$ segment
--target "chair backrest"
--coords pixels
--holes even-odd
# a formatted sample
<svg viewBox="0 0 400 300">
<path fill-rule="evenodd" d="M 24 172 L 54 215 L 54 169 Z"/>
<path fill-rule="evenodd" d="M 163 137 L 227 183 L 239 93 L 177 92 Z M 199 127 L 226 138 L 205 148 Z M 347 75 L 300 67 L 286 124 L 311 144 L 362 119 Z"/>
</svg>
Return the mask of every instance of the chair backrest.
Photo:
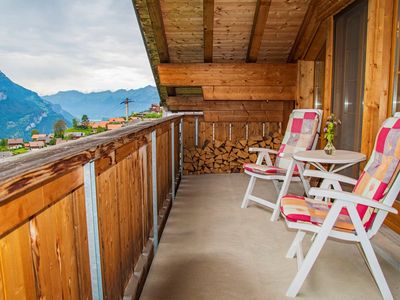
<svg viewBox="0 0 400 300">
<path fill-rule="evenodd" d="M 396 115 L 385 120 L 377 135 L 373 151 L 368 162 L 365 167 L 353 191 L 353 193 L 366 197 L 375 201 L 383 202 L 388 205 L 392 205 L 399 191 L 399 179 L 397 178 L 400 172 L 400 115 Z M 374 222 L 376 215 L 376 209 L 363 205 L 358 204 L 357 210 L 366 229 L 369 229 Z M 390 190 L 390 195 L 393 199 L 388 198 Z"/>
<path fill-rule="evenodd" d="M 291 113 L 282 143 L 279 149 L 275 165 L 281 168 L 288 168 L 290 162 L 290 158 L 282 157 L 281 153 L 293 153 L 308 150 L 315 149 L 318 141 L 322 119 L 322 110 L 314 109 L 296 109 Z"/>
</svg>

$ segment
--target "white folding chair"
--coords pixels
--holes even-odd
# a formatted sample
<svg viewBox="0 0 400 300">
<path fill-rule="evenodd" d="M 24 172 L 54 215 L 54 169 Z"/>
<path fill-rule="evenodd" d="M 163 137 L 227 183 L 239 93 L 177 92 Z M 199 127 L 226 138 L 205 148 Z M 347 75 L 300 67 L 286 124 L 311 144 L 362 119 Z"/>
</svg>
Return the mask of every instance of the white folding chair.
<svg viewBox="0 0 400 300">
<path fill-rule="evenodd" d="M 370 240 L 378 231 L 389 212 L 397 214 L 397 210 L 392 206 L 400 190 L 400 114 L 386 120 L 378 134 L 373 153 L 363 172 L 358 180 L 341 175 L 332 173 L 306 170 L 303 176 L 311 176 L 325 179 L 338 183 L 347 183 L 355 186 L 352 193 L 342 191 L 339 184 L 333 185 L 334 189 L 316 188 L 310 188 L 309 193 L 314 199 L 299 196 L 287 195 L 282 198 L 281 205 L 281 211 L 289 228 L 296 229 L 298 231 L 287 254 L 288 259 L 297 256 L 298 271 L 287 292 L 287 296 L 295 297 L 298 293 L 326 241 L 330 237 L 334 239 L 359 243 L 363 252 L 363 256 L 375 280 L 384 299 L 393 299 L 392 295 L 371 245 Z M 304 259 L 301 244 L 307 231 L 316 234 L 315 238 L 305 258 Z M 319 200 L 323 198 L 335 199 L 333 204 Z"/>
<path fill-rule="evenodd" d="M 276 221 L 279 217 L 280 200 L 286 191 L 291 181 L 302 181 L 306 191 L 308 190 L 304 177 L 302 175 L 302 165 L 298 164 L 298 169 L 294 168 L 293 175 L 290 179 L 288 167 L 292 159 L 292 154 L 299 151 L 315 149 L 318 141 L 322 118 L 322 110 L 314 109 L 297 109 L 292 111 L 282 143 L 279 151 L 265 148 L 249 148 L 249 151 L 258 152 L 258 157 L 256 163 L 245 163 L 243 167 L 246 174 L 250 175 L 250 180 L 243 199 L 241 207 L 246 209 L 250 200 L 274 210 L 270 221 Z M 278 196 L 275 202 L 268 201 L 252 194 L 257 179 L 272 180 Z M 271 154 L 276 155 L 275 165 L 272 165 Z M 279 181 L 283 182 L 281 188 L 279 188 Z M 265 159 L 265 164 L 262 163 Z"/>
</svg>

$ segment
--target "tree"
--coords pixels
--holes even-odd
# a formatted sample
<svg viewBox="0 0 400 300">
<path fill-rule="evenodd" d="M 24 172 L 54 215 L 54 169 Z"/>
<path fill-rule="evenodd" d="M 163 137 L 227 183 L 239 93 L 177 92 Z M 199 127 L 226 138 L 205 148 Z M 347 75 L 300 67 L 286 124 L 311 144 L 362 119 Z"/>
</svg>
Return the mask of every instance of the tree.
<svg viewBox="0 0 400 300">
<path fill-rule="evenodd" d="M 79 120 L 77 118 L 73 118 L 72 123 L 74 129 L 75 127 L 75 129 L 79 127 Z"/>
<path fill-rule="evenodd" d="M 62 138 L 64 135 L 65 130 L 67 127 L 66 122 L 62 119 L 60 119 L 55 122 L 53 126 L 54 134 L 56 138 Z"/>
<path fill-rule="evenodd" d="M 7 145 L 7 140 L 5 139 L 0 139 L 0 147 L 6 147 Z"/>
<path fill-rule="evenodd" d="M 87 115 L 85 114 L 84 114 L 81 119 L 81 122 L 82 126 L 86 127 L 87 128 L 89 124 L 89 119 Z"/>
<path fill-rule="evenodd" d="M 38 134 L 39 134 L 39 130 L 35 129 L 33 129 L 32 128 L 31 135 Z"/>
</svg>

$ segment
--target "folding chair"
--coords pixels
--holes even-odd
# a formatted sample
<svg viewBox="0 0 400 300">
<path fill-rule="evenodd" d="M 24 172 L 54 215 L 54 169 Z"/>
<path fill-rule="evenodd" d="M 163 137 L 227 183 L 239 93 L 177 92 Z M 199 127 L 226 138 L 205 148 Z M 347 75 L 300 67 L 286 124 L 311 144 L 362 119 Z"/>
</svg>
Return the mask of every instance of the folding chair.
<svg viewBox="0 0 400 300">
<path fill-rule="evenodd" d="M 397 214 L 397 210 L 392 206 L 400 190 L 400 113 L 386 120 L 378 133 L 373 152 L 364 170 L 358 180 L 353 179 L 342 175 L 325 172 L 306 170 L 303 175 L 327 179 L 337 183 L 343 182 L 355 186 L 352 193 L 342 191 L 339 184 L 335 184 L 333 189 L 311 188 L 308 193 L 315 199 L 289 195 L 284 196 L 281 201 L 281 211 L 289 228 L 297 229 L 298 231 L 287 254 L 288 259 L 297 256 L 298 271 L 287 292 L 287 296 L 295 297 L 298 293 L 328 237 L 340 240 L 359 243 L 364 254 L 363 256 L 375 280 L 384 299 L 393 299 L 392 295 L 371 245 L 370 240 L 379 230 L 389 211 Z M 301 244 L 307 231 L 316 234 L 315 238 L 305 258 L 304 259 Z M 317 197 L 334 199 L 333 203 L 321 201 Z"/>
<path fill-rule="evenodd" d="M 279 217 L 279 204 L 285 189 L 284 185 L 289 185 L 291 181 L 302 181 L 305 188 L 307 191 L 305 180 L 302 174 L 302 167 L 299 163 L 295 169 L 291 178 L 289 178 L 287 170 L 292 159 L 291 155 L 296 152 L 306 150 L 315 149 L 318 139 L 321 125 L 322 111 L 317 109 L 297 109 L 292 111 L 282 143 L 278 151 L 265 148 L 249 148 L 249 151 L 258 152 L 258 157 L 256 163 L 245 163 L 243 167 L 246 174 L 250 175 L 250 180 L 243 199 L 241 207 L 246 209 L 250 200 L 274 210 L 270 221 L 276 221 Z M 252 195 L 253 190 L 257 179 L 272 180 L 278 195 L 277 199 L 274 203 L 256 196 Z M 270 155 L 275 153 L 276 157 L 275 163 L 273 166 Z M 279 181 L 283 181 L 282 187 L 279 189 Z M 265 159 L 266 164 L 262 164 Z"/>
</svg>

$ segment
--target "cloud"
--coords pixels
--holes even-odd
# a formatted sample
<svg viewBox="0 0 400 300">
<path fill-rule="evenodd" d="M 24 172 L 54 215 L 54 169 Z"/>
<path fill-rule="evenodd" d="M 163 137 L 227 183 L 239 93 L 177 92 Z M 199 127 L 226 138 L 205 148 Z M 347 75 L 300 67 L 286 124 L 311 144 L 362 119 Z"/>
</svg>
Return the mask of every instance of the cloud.
<svg viewBox="0 0 400 300">
<path fill-rule="evenodd" d="M 137 88 L 150 84 L 154 85 L 154 81 L 141 35 L 131 0 L 118 1 L 108 0 L 87 1 L 69 0 L 41 0 L 37 1 L 19 0 L 0 0 L 0 69 L 15 82 L 37 92 L 42 95 L 50 94 L 62 90 L 99 91 L 108 89 L 115 90 L 122 88 Z"/>
</svg>

